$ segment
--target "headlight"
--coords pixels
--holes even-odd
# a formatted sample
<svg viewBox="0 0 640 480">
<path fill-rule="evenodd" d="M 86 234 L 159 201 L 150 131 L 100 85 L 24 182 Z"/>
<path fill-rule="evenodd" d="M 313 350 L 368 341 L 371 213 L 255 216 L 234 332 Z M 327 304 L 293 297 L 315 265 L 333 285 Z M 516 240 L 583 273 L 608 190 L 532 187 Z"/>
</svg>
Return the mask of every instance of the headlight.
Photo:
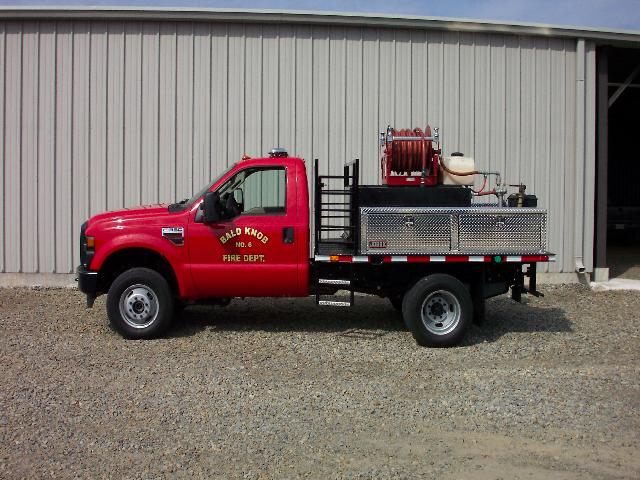
<svg viewBox="0 0 640 480">
<path fill-rule="evenodd" d="M 80 261 L 82 265 L 86 268 L 88 268 L 90 264 L 94 254 L 95 246 L 95 241 L 94 237 L 90 236 L 86 236 L 85 232 L 87 226 L 87 222 L 82 224 L 80 234 Z"/>
</svg>

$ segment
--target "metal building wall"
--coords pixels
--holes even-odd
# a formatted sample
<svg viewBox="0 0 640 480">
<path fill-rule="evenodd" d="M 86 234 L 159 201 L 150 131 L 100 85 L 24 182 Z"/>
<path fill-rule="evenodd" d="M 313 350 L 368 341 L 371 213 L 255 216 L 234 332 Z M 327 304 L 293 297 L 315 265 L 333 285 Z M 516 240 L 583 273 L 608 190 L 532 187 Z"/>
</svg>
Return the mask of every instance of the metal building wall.
<svg viewBox="0 0 640 480">
<path fill-rule="evenodd" d="M 446 153 L 458 150 L 475 157 L 481 168 L 500 169 L 510 183 L 524 182 L 549 212 L 549 246 L 559 257 L 551 271 L 574 272 L 575 258 L 583 254 L 588 271 L 592 266 L 595 104 L 595 45 L 580 40 L 382 28 L 190 22 L 91 21 L 21 22 L 0 22 L 0 131 L 3 137 L 0 152 L 1 243 L 0 272 L 71 272 L 78 261 L 78 226 L 93 213 L 141 203 L 164 202 L 187 197 L 245 153 L 258 157 L 274 146 L 284 146 L 293 154 L 310 160 L 317 157 L 325 170 L 338 170 L 346 159 L 362 158 L 364 182 L 378 182 L 377 134 L 389 124 L 404 127 L 439 125 Z"/>
</svg>

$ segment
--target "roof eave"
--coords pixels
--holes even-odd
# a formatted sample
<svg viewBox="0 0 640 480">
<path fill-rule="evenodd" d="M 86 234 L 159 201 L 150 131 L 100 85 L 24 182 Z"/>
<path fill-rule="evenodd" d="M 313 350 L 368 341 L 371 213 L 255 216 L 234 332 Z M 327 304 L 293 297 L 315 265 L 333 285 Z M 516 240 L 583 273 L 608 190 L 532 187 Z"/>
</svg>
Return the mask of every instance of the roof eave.
<svg viewBox="0 0 640 480">
<path fill-rule="evenodd" d="M 499 33 L 505 34 L 593 39 L 602 43 L 640 44 L 640 31 L 599 29 L 510 22 L 502 22 L 448 18 L 354 13 L 302 11 L 182 8 L 134 7 L 75 7 L 1 6 L 0 17 L 7 19 L 37 20 L 88 19 L 178 21 L 203 21 L 255 23 L 274 23 L 353 26 L 383 28 L 435 29 L 462 32 Z"/>
</svg>

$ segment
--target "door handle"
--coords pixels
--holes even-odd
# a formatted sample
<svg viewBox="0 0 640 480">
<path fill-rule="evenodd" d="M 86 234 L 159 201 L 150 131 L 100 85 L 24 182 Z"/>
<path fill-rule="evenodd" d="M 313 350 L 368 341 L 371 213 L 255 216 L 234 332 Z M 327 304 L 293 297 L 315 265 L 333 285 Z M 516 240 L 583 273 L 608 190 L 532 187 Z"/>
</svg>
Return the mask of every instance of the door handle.
<svg viewBox="0 0 640 480">
<path fill-rule="evenodd" d="M 292 227 L 283 227 L 283 243 L 286 244 L 293 244 L 294 242 L 294 228 Z"/>
</svg>

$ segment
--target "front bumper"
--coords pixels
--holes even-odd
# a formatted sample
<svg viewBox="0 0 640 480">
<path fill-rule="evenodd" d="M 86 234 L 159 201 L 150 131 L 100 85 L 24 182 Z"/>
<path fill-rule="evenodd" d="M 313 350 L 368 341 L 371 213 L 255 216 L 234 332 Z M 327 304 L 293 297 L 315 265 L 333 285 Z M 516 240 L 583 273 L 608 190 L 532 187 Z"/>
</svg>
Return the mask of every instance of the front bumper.
<svg viewBox="0 0 640 480">
<path fill-rule="evenodd" d="M 86 294 L 87 298 L 87 308 L 93 307 L 93 303 L 97 295 L 98 277 L 98 272 L 87 270 L 85 266 L 81 265 L 77 267 L 76 271 L 78 286 L 80 291 Z"/>
</svg>

